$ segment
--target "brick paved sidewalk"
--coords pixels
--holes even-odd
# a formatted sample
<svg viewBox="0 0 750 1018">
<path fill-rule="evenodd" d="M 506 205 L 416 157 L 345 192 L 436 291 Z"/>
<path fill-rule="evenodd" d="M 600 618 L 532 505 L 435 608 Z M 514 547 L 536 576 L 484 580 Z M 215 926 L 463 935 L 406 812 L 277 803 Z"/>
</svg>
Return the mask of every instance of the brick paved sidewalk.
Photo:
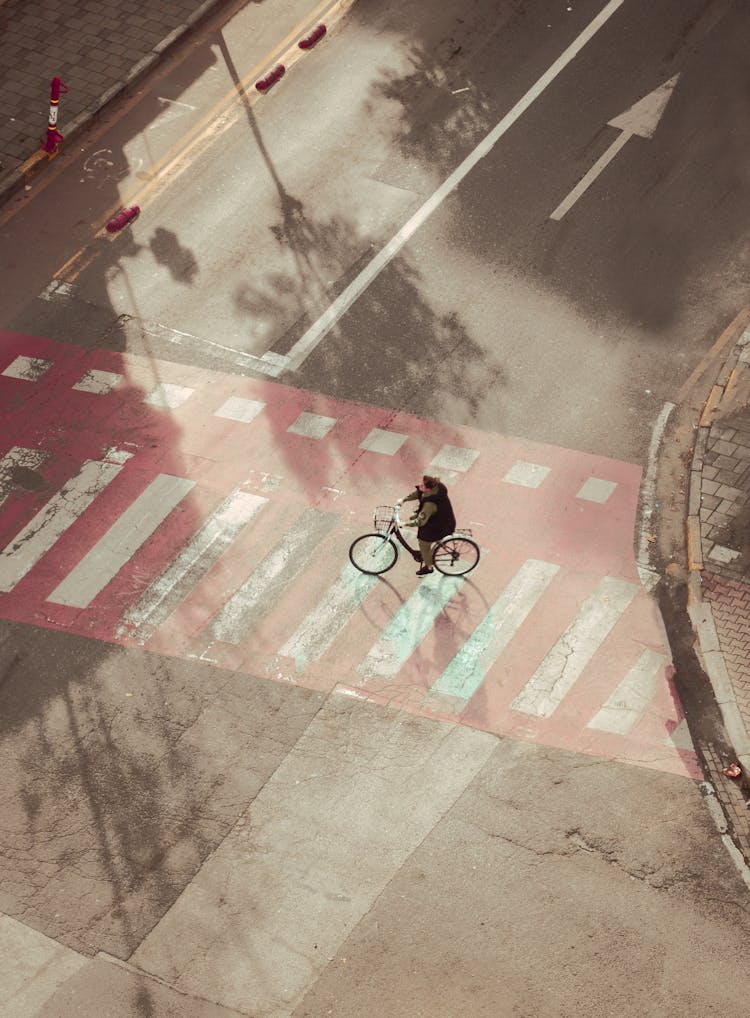
<svg viewBox="0 0 750 1018">
<path fill-rule="evenodd" d="M 165 0 L 149 6 L 138 0 L 0 0 L 0 93 L 3 99 L 0 117 L 0 202 L 24 183 L 23 164 L 38 151 L 47 126 L 51 79 L 58 75 L 70 90 L 60 100 L 58 128 L 67 137 L 90 120 L 110 99 L 156 63 L 165 49 L 221 0 Z"/>
<path fill-rule="evenodd" d="M 750 814 L 745 803 L 750 793 L 750 327 L 745 326 L 713 388 L 698 430 L 691 475 L 688 525 L 691 567 L 700 573 L 700 597 L 711 608 L 697 628 L 703 655 L 721 709 L 728 735 L 745 773 L 740 783 L 722 777 L 720 767 L 730 761 L 716 761 L 720 796 L 735 827 L 735 836 L 750 859 Z"/>
</svg>

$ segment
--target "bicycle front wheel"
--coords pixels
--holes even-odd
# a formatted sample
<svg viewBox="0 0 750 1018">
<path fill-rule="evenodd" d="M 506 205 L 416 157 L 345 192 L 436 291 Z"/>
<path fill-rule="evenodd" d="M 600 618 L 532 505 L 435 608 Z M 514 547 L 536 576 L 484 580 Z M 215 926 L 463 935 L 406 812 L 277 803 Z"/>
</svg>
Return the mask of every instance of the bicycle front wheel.
<svg viewBox="0 0 750 1018">
<path fill-rule="evenodd" d="M 471 571 L 478 563 L 480 556 L 479 546 L 472 540 L 466 537 L 458 536 L 452 536 L 439 541 L 433 551 L 433 564 L 438 571 L 446 575 L 464 575 Z"/>
<path fill-rule="evenodd" d="M 364 573 L 372 575 L 379 575 L 392 568 L 398 558 L 398 551 L 393 541 L 387 535 L 379 533 L 371 533 L 359 537 L 351 545 L 349 551 L 349 559 L 357 569 Z"/>
</svg>

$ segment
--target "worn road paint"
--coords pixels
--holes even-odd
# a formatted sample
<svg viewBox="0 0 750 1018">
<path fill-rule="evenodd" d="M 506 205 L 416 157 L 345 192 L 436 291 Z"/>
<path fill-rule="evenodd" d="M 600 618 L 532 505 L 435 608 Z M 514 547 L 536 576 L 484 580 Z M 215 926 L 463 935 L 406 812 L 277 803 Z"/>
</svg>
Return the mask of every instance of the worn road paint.
<svg viewBox="0 0 750 1018">
<path fill-rule="evenodd" d="M 9 592 L 21 580 L 79 517 L 90 504 L 119 473 L 122 468 L 121 464 L 104 461 L 87 461 L 77 475 L 68 482 L 27 525 L 0 554 L 0 591 Z"/>
<path fill-rule="evenodd" d="M 635 596 L 638 590 L 636 585 L 606 576 L 583 605 L 576 618 L 554 645 L 532 677 L 512 703 L 513 710 L 546 718 L 555 711 Z"/>
<path fill-rule="evenodd" d="M 520 628 L 558 571 L 559 565 L 537 560 L 526 561 L 480 624 L 432 686 L 431 692 L 444 694 L 464 700 L 470 699 L 482 683 L 488 671 Z"/>
<path fill-rule="evenodd" d="M 48 597 L 49 602 L 81 608 L 87 607 L 112 579 L 195 485 L 194 481 L 160 473 L 123 513 L 116 522 Z"/>
</svg>

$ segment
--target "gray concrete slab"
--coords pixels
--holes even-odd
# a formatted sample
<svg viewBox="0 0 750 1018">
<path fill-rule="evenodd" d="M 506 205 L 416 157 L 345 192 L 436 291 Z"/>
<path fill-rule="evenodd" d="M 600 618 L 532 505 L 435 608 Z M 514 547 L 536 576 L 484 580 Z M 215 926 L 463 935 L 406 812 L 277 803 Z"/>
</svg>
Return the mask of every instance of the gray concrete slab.
<svg viewBox="0 0 750 1018">
<path fill-rule="evenodd" d="M 106 953 L 126 959 L 178 897 L 290 751 L 323 701 L 315 692 L 221 671 L 207 664 L 159 657 L 39 629 L 23 655 L 15 650 L 24 630 L 6 622 L 0 647 L 2 686 L 0 765 L 3 774 L 0 801 L 3 829 L 0 910 L 82 954 Z"/>
<path fill-rule="evenodd" d="M 494 750 L 496 737 L 458 726 L 437 723 L 336 694 L 328 700 L 245 815 L 134 954 L 131 962 L 185 991 L 219 1001 L 248 1015 L 287 1016 L 339 947 L 416 848 L 451 807 Z"/>
<path fill-rule="evenodd" d="M 647 782 L 638 769 L 603 761 L 583 761 L 563 752 L 503 740 L 466 791 L 418 847 L 336 953 L 313 988 L 294 1011 L 294 1018 L 357 1014 L 357 1018 L 434 1018 L 520 1016 L 527 1018 L 599 1018 L 603 1015 L 681 1018 L 688 1012 L 711 1018 L 744 1018 L 750 978 L 740 959 L 741 945 L 750 928 L 745 889 L 726 853 L 714 851 L 712 824 L 707 812 L 694 813 L 696 786 L 667 775 L 653 773 Z"/>
<path fill-rule="evenodd" d="M 25 1011 L 23 1018 L 58 1018 L 75 1015 L 80 1018 L 132 1018 L 136 1016 L 166 1018 L 233 1018 L 237 1013 L 207 1000 L 191 997 L 133 970 L 124 968 L 102 957 L 90 961 L 61 985 L 38 1012 Z"/>
<path fill-rule="evenodd" d="M 55 992 L 57 988 L 89 964 L 89 959 L 8 916 L 0 916 L 0 956 L 2 960 L 2 975 L 1 980 L 4 1018 L 32 1018 Z"/>
</svg>

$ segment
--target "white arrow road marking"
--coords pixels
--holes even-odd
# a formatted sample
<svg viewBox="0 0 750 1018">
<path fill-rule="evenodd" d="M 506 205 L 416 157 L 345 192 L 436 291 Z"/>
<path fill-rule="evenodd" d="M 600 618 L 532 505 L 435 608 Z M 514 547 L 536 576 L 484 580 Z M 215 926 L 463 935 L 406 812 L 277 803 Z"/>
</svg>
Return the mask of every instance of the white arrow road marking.
<svg viewBox="0 0 750 1018">
<path fill-rule="evenodd" d="M 614 127 L 622 132 L 554 211 L 549 218 L 557 221 L 561 220 L 624 146 L 629 139 L 635 135 L 645 138 L 652 138 L 657 126 L 679 78 L 679 73 L 636 103 L 624 113 L 608 122 L 608 126 Z"/>
</svg>

